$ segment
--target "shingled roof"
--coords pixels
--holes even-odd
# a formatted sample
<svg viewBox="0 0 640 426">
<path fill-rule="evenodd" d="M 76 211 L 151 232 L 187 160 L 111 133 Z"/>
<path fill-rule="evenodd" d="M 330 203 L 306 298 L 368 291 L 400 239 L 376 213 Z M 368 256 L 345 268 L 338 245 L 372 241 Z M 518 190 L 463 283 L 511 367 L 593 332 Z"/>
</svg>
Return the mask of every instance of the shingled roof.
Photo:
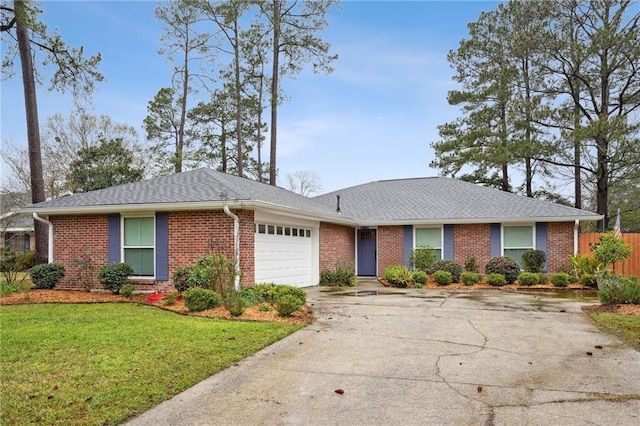
<svg viewBox="0 0 640 426">
<path fill-rule="evenodd" d="M 585 211 L 537 199 L 533 199 L 446 177 L 417 178 L 379 181 L 351 187 L 312 198 L 305 197 L 285 189 L 209 169 L 204 168 L 52 200 L 22 208 L 23 213 L 35 212 L 46 214 L 65 214 L 143 210 L 170 210 L 220 208 L 225 203 L 233 207 L 268 208 L 300 214 L 324 220 L 356 225 L 452 223 L 472 223 L 597 220 L 602 216 Z M 340 213 L 336 211 L 338 194 L 340 198 Z"/>
<path fill-rule="evenodd" d="M 600 215 L 550 202 L 526 197 L 447 177 L 429 177 L 378 181 L 351 187 L 316 197 L 315 199 L 328 204 L 335 203 L 336 197 L 340 194 L 340 205 L 342 213 L 362 224 L 381 224 L 402 223 L 406 224 L 427 223 L 479 223 L 531 221 L 571 221 L 576 219 L 590 221 L 601 219 Z"/>
</svg>

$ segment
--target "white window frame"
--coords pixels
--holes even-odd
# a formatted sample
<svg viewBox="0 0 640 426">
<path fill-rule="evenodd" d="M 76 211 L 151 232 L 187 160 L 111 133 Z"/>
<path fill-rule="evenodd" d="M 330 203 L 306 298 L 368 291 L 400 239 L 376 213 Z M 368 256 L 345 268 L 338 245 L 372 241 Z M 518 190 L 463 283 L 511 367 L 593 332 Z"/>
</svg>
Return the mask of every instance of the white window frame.
<svg viewBox="0 0 640 426">
<path fill-rule="evenodd" d="M 155 280 L 156 274 L 156 214 L 142 213 L 137 214 L 129 214 L 121 216 L 120 236 L 121 246 L 120 258 L 122 263 L 125 263 L 125 248 L 149 248 L 153 249 L 153 275 L 149 276 L 145 275 L 134 275 L 129 277 L 130 279 L 147 280 Z M 125 247 L 125 219 L 129 219 L 132 218 L 153 218 L 153 246 L 137 246 Z"/>
<path fill-rule="evenodd" d="M 445 228 L 442 225 L 438 226 L 413 226 L 413 248 L 414 250 L 419 248 L 416 243 L 417 241 L 417 231 L 420 229 L 439 229 L 440 233 L 440 247 L 431 247 L 432 249 L 440 251 L 440 256 L 438 260 L 444 259 L 444 234 L 443 229 Z"/>
<path fill-rule="evenodd" d="M 536 223 L 510 223 L 508 224 L 502 224 L 501 229 L 501 252 L 502 256 L 505 256 L 505 249 L 509 250 L 511 249 L 516 250 L 529 249 L 536 250 Z M 505 240 L 504 242 L 505 231 L 504 233 L 505 228 L 516 227 L 525 227 L 529 227 L 529 225 L 532 229 L 532 247 L 505 247 Z M 524 265 L 520 265 L 521 267 Z"/>
</svg>

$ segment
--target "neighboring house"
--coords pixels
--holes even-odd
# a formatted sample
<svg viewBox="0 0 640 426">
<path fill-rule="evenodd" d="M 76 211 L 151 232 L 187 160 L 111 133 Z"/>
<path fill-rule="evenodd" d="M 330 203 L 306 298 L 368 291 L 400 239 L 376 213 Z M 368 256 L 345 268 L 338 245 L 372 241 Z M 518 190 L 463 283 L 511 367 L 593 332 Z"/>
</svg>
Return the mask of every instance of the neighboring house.
<svg viewBox="0 0 640 426">
<path fill-rule="evenodd" d="M 18 254 L 22 254 L 35 249 L 34 222 L 32 217 L 18 215 L 10 209 L 30 204 L 30 198 L 28 194 L 12 194 L 4 193 L 0 195 L 0 204 L 1 208 L 0 219 L 0 232 L 3 246 Z"/>
<path fill-rule="evenodd" d="M 239 260 L 242 287 L 261 281 L 303 286 L 317 285 L 321 271 L 340 265 L 354 265 L 359 276 L 378 276 L 391 264 L 408 263 L 409 254 L 414 248 L 429 244 L 443 258 L 462 263 L 473 255 L 482 268 L 492 256 L 508 255 L 518 258 L 524 250 L 534 248 L 546 251 L 548 271 L 554 271 L 567 263 L 567 256 L 577 250 L 577 231 L 579 222 L 599 220 L 601 216 L 589 212 L 508 193 L 444 177 L 380 181 L 348 188 L 313 198 L 308 198 L 284 189 L 207 169 L 191 171 L 48 201 L 20 209 L 22 213 L 35 213 L 49 221 L 54 243 L 49 258 L 66 266 L 68 272 L 63 285 L 70 286 L 75 272 L 73 260 L 83 252 L 91 254 L 95 265 L 125 261 L 134 267 L 133 279 L 139 289 L 164 290 L 172 288 L 171 275 L 178 267 L 191 264 L 198 257 L 214 252 Z"/>
</svg>

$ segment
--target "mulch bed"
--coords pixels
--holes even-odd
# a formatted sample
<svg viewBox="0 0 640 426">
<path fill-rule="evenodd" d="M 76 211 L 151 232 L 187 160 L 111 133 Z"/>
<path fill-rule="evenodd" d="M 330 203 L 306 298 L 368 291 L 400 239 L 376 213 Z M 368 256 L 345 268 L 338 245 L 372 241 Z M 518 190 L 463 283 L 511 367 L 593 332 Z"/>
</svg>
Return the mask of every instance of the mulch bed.
<svg viewBox="0 0 640 426">
<path fill-rule="evenodd" d="M 247 308 L 241 316 L 232 316 L 224 307 L 220 307 L 199 312 L 189 312 L 180 299 L 169 305 L 163 298 L 168 293 L 136 294 L 129 298 L 116 294 L 100 291 L 94 291 L 90 292 L 69 290 L 51 290 L 36 289 L 25 292 L 19 292 L 0 297 L 0 305 L 44 304 L 49 303 L 135 303 L 153 306 L 181 314 L 215 318 L 257 321 L 270 321 L 290 323 L 312 323 L 314 319 L 313 311 L 308 305 L 296 312 L 290 317 L 280 317 L 274 307 L 272 311 L 260 311 L 259 305 Z"/>
</svg>

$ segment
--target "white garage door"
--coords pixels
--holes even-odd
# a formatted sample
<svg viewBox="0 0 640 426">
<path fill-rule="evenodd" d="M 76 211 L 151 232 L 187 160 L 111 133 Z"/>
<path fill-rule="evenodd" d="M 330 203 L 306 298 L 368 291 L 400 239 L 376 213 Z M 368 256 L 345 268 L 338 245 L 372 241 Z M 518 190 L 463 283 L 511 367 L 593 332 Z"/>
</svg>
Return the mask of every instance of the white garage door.
<svg viewBox="0 0 640 426">
<path fill-rule="evenodd" d="M 268 220 L 256 220 L 255 245 L 255 283 L 266 283 L 287 284 L 300 287 L 316 285 L 318 280 L 317 274 L 318 266 L 317 256 L 314 247 L 317 243 L 317 227 L 312 223 L 305 223 L 297 222 L 293 224 L 277 223 Z"/>
</svg>

